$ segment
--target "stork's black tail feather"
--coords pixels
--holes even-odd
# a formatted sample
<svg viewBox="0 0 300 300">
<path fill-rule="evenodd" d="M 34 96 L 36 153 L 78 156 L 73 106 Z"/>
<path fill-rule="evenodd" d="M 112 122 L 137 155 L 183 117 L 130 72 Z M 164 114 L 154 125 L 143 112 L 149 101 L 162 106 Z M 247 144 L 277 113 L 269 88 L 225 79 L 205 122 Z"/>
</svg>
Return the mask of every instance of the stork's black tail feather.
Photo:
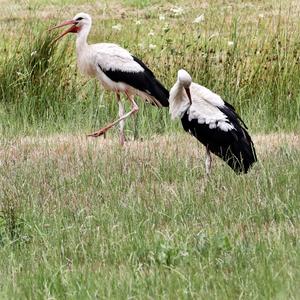
<svg viewBox="0 0 300 300">
<path fill-rule="evenodd" d="M 253 142 L 250 136 L 247 131 L 247 126 L 241 118 L 236 112 L 233 106 L 226 102 L 224 107 L 218 107 L 228 118 L 235 128 L 235 130 L 231 130 L 232 139 L 229 139 L 230 143 L 220 146 L 223 157 L 216 153 L 219 156 L 237 173 L 247 173 L 249 169 L 257 160 L 257 158 Z"/>
<path fill-rule="evenodd" d="M 257 160 L 255 149 L 251 138 L 247 131 L 243 126 L 243 123 L 236 117 L 230 118 L 235 129 L 223 131 L 219 128 L 215 128 L 213 129 L 209 128 L 209 124 L 201 123 L 199 124 L 197 119 L 190 120 L 187 111 L 181 119 L 183 127 L 185 130 L 194 136 L 213 153 L 218 156 L 223 160 L 238 174 L 247 173 L 250 168 Z"/>
<path fill-rule="evenodd" d="M 144 80 L 144 85 L 139 89 L 143 89 L 143 91 L 153 97 L 164 107 L 169 107 L 169 91 L 158 81 L 153 73 L 141 60 L 136 57 L 133 56 L 134 61 L 135 61 L 143 67 L 145 71 L 144 70 L 144 75 L 146 80 Z"/>
<path fill-rule="evenodd" d="M 257 160 L 257 158 L 255 150 L 254 145 L 248 133 L 244 128 L 240 128 L 239 132 L 234 132 L 235 136 L 231 143 L 226 145 L 219 145 L 219 147 L 209 147 L 213 153 L 217 155 L 221 158 L 237 173 L 247 173 L 250 168 Z"/>
<path fill-rule="evenodd" d="M 149 87 L 149 91 L 151 96 L 152 96 L 164 107 L 169 107 L 169 91 L 155 78 L 152 79 L 152 83 Z"/>
</svg>

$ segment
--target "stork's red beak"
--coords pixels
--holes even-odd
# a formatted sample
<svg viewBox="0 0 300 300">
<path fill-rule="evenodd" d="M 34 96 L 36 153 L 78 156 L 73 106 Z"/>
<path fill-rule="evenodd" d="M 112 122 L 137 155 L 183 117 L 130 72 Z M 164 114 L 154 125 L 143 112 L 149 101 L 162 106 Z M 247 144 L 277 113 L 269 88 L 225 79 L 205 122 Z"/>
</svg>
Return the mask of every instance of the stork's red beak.
<svg viewBox="0 0 300 300">
<path fill-rule="evenodd" d="M 53 27 L 47 30 L 49 30 L 50 31 L 54 29 L 55 29 L 69 25 L 73 25 L 70 28 L 65 31 L 55 39 L 54 40 L 52 43 L 56 42 L 58 40 L 68 33 L 76 33 L 78 32 L 80 28 L 76 26 L 77 22 L 73 20 L 68 20 L 58 25 Z"/>
<path fill-rule="evenodd" d="M 192 101 L 191 97 L 190 90 L 189 88 L 185 88 L 185 90 L 189 99 L 190 105 L 192 105 Z"/>
</svg>

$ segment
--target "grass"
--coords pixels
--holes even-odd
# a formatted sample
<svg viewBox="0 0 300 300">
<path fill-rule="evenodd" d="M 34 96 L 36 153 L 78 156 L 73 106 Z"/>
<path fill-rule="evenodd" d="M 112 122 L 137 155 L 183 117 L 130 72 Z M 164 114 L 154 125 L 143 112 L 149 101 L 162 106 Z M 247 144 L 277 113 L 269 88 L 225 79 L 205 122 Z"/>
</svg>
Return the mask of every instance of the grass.
<svg viewBox="0 0 300 300">
<path fill-rule="evenodd" d="M 145 61 L 160 79 L 169 89 L 175 81 L 178 68 L 186 68 L 193 76 L 194 80 L 210 88 L 234 105 L 246 121 L 252 131 L 263 132 L 299 130 L 300 104 L 299 23 L 297 16 L 300 8 L 292 2 L 279 4 L 271 0 L 262 5 L 237 3 L 233 8 L 218 2 L 205 8 L 200 5 L 192 10 L 188 5 L 183 5 L 183 13 L 174 4 L 162 5 L 157 2 L 146 8 L 133 10 L 132 6 L 123 6 L 114 2 L 96 8 L 97 12 L 90 11 L 95 17 L 90 39 L 91 43 L 99 41 L 117 42 Z M 18 133 L 34 134 L 38 130 L 47 134 L 59 131 L 69 132 L 90 131 L 114 119 L 117 114 L 117 106 L 113 95 L 100 89 L 98 83 L 94 81 L 87 83 L 85 78 L 77 73 L 75 59 L 74 36 L 50 48 L 49 44 L 53 36 L 44 31 L 50 26 L 49 16 L 46 20 L 42 9 L 48 8 L 41 4 L 41 8 L 33 11 L 24 9 L 25 20 L 13 16 L 16 23 L 12 31 L 4 30 L 0 49 L 2 65 L 0 69 L 0 110 L 1 116 L 0 127 L 3 135 L 14 135 Z M 169 120 L 167 111 L 155 110 L 140 103 L 142 110 L 139 119 L 139 131 L 141 136 L 174 131 L 180 128 Z M 58 16 L 59 20 L 51 19 L 51 25 L 65 18 L 69 18 L 79 10 L 74 6 L 64 6 L 59 9 L 52 5 L 49 14 Z M 199 14 L 205 14 L 205 20 L 199 24 L 191 21 Z M 134 125 L 129 122 L 127 129 L 134 132 Z M 120 31 L 111 28 L 117 24 L 121 25 Z M 13 38 L 19 36 L 17 48 Z M 40 61 L 44 61 L 43 66 L 34 64 Z M 3 21 L 1 26 L 10 26 Z M 147 125 L 158 124 L 155 128 Z M 88 6 L 82 10 L 92 9 Z M 114 15 L 114 11 L 121 12 Z"/>
<path fill-rule="evenodd" d="M 26 3 L 0 0 L 3 9 L 0 22 L 0 299 L 125 299 L 298 299 L 300 280 L 299 222 L 300 118 L 299 16 L 300 8 L 298 1 L 197 1 L 107 1 L 87 3 L 83 1 L 37 0 Z M 139 101 L 140 109 L 137 119 L 125 122 L 129 141 L 124 148 L 119 147 L 117 139 L 118 130 L 112 130 L 106 139 L 89 140 L 84 136 L 117 116 L 117 105 L 112 93 L 106 92 L 93 80 L 88 81 L 77 72 L 73 36 L 55 45 L 50 44 L 56 34 L 45 31 L 50 26 L 75 15 L 79 10 L 92 13 L 94 23 L 90 38 L 91 43 L 102 41 L 117 42 L 145 61 L 168 89 L 174 83 L 178 69 L 184 67 L 193 75 L 194 80 L 212 89 L 235 106 L 249 127 L 256 146 L 259 161 L 246 176 L 237 176 L 217 158 L 213 163 L 213 174 L 209 180 L 205 177 L 203 147 L 193 138 L 183 133 L 179 122 L 171 122 L 167 110 L 158 110 Z M 191 22 L 202 13 L 205 21 L 195 23 Z M 118 24 L 122 25 L 120 32 L 111 27 Z M 131 141 L 133 134 L 139 139 Z"/>
<path fill-rule="evenodd" d="M 272 150 L 255 138 L 260 155 L 260 162 L 249 175 L 238 177 L 219 161 L 215 161 L 213 177 L 207 181 L 204 176 L 203 153 L 196 142 L 186 135 L 176 135 L 166 139 L 158 137 L 150 141 L 129 143 L 125 149 L 118 148 L 117 140 L 91 143 L 78 136 L 20 139 L 2 143 L 3 155 L 1 174 L 1 193 L 2 207 L 0 267 L 2 275 L 0 298 L 52 298 L 56 299 L 117 298 L 223 298 L 296 298 L 299 281 L 299 184 L 299 138 L 288 136 L 279 139 Z M 182 142 L 191 143 L 190 148 L 182 147 Z"/>
</svg>

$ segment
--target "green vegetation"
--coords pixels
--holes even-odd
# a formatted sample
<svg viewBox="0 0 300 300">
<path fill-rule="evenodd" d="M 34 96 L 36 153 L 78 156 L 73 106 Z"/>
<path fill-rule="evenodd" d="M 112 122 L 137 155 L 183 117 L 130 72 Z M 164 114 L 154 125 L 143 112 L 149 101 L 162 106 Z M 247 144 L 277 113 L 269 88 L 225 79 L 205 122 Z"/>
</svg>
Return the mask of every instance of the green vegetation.
<svg viewBox="0 0 300 300">
<path fill-rule="evenodd" d="M 298 299 L 300 283 L 299 218 L 300 139 L 298 134 L 300 127 L 300 26 L 298 1 L 197 1 L 115 1 L 91 1 L 36 0 L 28 2 L 0 0 L 3 10 L 0 20 L 0 285 L 0 299 L 125 299 Z M 90 42 L 117 42 L 145 61 L 168 88 L 175 82 L 178 68 L 186 68 L 198 82 L 212 89 L 237 108 L 255 138 L 259 161 L 247 176 L 237 176 L 217 158 L 213 163 L 213 176 L 205 179 L 202 146 L 183 132 L 180 123 L 171 121 L 167 110 L 160 110 L 139 101 L 140 110 L 137 118 L 126 121 L 126 133 L 130 140 L 134 134 L 140 138 L 136 141 L 129 141 L 123 149 L 117 144 L 118 129 L 110 131 L 106 139 L 86 140 L 85 135 L 116 117 L 118 108 L 113 94 L 104 91 L 94 79 L 89 81 L 77 72 L 73 35 L 57 44 L 50 43 L 58 32 L 46 32 L 50 26 L 73 16 L 80 11 L 88 12 L 94 17 Z M 199 23 L 193 23 L 194 18 L 201 16 Z"/>
<path fill-rule="evenodd" d="M 273 149 L 271 159 L 268 147 L 259 148 L 260 162 L 248 176 L 237 176 L 219 160 L 214 166 L 213 176 L 208 180 L 204 179 L 203 152 L 199 153 L 198 143 L 185 134 L 167 139 L 160 137 L 148 142 L 132 142 L 125 148 L 119 148 L 118 141 L 110 142 L 92 143 L 76 136 L 14 140 L 10 143 L 1 145 L 3 159 L 0 174 L 1 193 L 0 250 L 0 298 L 14 299 L 29 298 L 79 299 L 100 298 L 120 299 L 129 298 L 210 298 L 235 299 L 271 298 L 296 299 L 299 284 L 299 200 L 300 188 L 298 183 L 300 166 L 298 150 L 290 145 Z M 183 147 L 183 142 L 191 147 Z"/>
<path fill-rule="evenodd" d="M 269 5 L 261 6 L 237 4 L 233 7 L 216 2 L 215 5 L 192 10 L 186 5 L 182 10 L 175 6 L 160 7 L 156 4 L 152 9 L 133 10 L 131 6 L 123 8 L 123 12 L 119 15 L 120 8 L 110 17 L 115 11 L 113 4 L 111 10 L 105 6 L 97 13 L 93 13 L 94 23 L 89 42 L 108 41 L 117 42 L 145 61 L 153 70 L 159 79 L 169 88 L 175 82 L 178 68 L 186 68 L 193 76 L 195 81 L 199 82 L 220 94 L 229 102 L 234 104 L 252 131 L 267 132 L 280 130 L 291 131 L 299 130 L 300 106 L 299 22 L 294 11 L 287 5 L 283 7 L 273 5 L 273 11 L 267 11 Z M 39 127 L 39 132 L 76 131 L 88 132 L 115 118 L 117 106 L 114 95 L 100 89 L 96 81 L 86 82 L 86 78 L 77 74 L 74 44 L 75 36 L 71 36 L 52 48 L 48 45 L 53 37 L 46 30 L 50 25 L 50 21 L 37 17 L 42 12 L 29 10 L 28 18 L 15 20 L 9 31 L 3 29 L 0 47 L 1 58 L 0 75 L 0 126 L 3 135 L 30 133 L 34 134 Z M 141 104 L 143 112 L 139 114 L 139 132 L 142 136 L 171 131 L 178 127 L 169 120 L 167 111 L 156 110 L 151 107 Z M 73 13 L 63 13 L 57 9 L 59 19 L 51 19 L 52 25 L 64 18 L 71 18 Z M 192 23 L 195 17 L 204 14 L 204 20 L 199 23 Z M 133 122 L 128 122 L 127 130 L 133 130 Z M 120 23 L 120 31 L 111 27 Z M 48 9 L 42 3 L 40 9 Z M 74 13 L 79 11 L 73 6 Z"/>
</svg>

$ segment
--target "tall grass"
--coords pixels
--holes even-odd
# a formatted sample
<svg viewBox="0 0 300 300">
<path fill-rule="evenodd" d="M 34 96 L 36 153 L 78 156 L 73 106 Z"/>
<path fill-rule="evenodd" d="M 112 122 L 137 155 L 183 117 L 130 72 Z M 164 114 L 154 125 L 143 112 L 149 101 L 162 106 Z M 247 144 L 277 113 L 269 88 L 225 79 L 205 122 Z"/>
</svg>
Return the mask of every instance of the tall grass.
<svg viewBox="0 0 300 300">
<path fill-rule="evenodd" d="M 8 142 L 1 143 L 2 154 L 1 159 L 4 168 L 0 168 L 0 298 L 7 299 L 35 298 L 74 299 L 174 298 L 185 299 L 237 299 L 270 298 L 297 299 L 300 278 L 299 269 L 300 258 L 299 253 L 299 149 L 281 140 L 285 146 L 274 147 L 270 153 L 270 145 L 259 147 L 260 161 L 247 176 L 237 176 L 224 164 L 218 160 L 214 161 L 213 175 L 209 181 L 205 179 L 203 152 L 199 152 L 198 143 L 183 135 L 166 139 L 160 137 L 152 141 L 130 143 L 126 148 L 120 149 L 116 143 L 88 143 L 82 138 L 45 138 L 18 139 Z"/>
<path fill-rule="evenodd" d="M 1 125 L 3 133 L 19 131 L 29 133 L 38 128 L 52 131 L 69 130 L 76 126 L 75 131 L 100 126 L 117 116 L 115 97 L 113 93 L 107 93 L 109 100 L 104 102 L 103 91 L 99 91 L 99 85 L 94 82 L 86 83 L 83 78 L 78 79 L 74 59 L 69 60 L 74 50 L 65 43 L 58 47 L 52 43 L 54 36 L 48 33 L 44 27 L 38 28 L 39 24 L 33 24 L 38 27 L 36 32 L 26 32 L 15 51 L 4 57 L 3 63 L 0 72 L 0 101 L 2 105 L 2 120 Z M 163 115 L 149 111 L 144 117 L 144 105 L 141 109 L 142 120 L 138 117 L 135 122 L 143 123 L 147 119 L 151 119 L 154 125 L 142 126 L 148 131 L 152 128 L 154 132 L 164 132 L 164 123 L 167 116 L 167 112 Z"/>
<path fill-rule="evenodd" d="M 169 88 L 175 82 L 178 68 L 185 68 L 193 75 L 193 79 L 218 93 L 226 100 L 235 106 L 251 129 L 256 131 L 299 130 L 300 103 L 299 27 L 292 27 L 287 16 L 283 14 L 253 20 L 257 15 L 246 16 L 244 11 L 238 10 L 228 15 L 226 10 L 218 11 L 212 8 L 206 12 L 205 22 L 195 25 L 188 16 L 194 16 L 196 12 L 177 17 L 166 11 L 164 20 L 159 20 L 157 11 L 150 10 L 142 14 L 141 25 L 136 24 L 136 19 L 114 20 L 102 20 L 94 19 L 90 42 L 106 41 L 117 42 L 145 61 L 153 70 L 159 79 Z M 77 73 L 75 63 L 74 36 L 57 45 L 50 45 L 53 35 L 45 32 L 46 26 L 33 21 L 31 30 L 23 29 L 22 37 L 16 42 L 12 40 L 5 45 L 6 52 L 2 52 L 2 61 L 0 69 L 0 79 L 1 126 L 3 134 L 21 132 L 21 134 L 39 131 L 86 131 L 94 129 L 115 118 L 117 114 L 117 107 L 113 94 L 103 91 L 95 81 L 86 82 L 85 78 Z M 141 104 L 141 110 L 138 117 L 138 125 L 129 120 L 127 129 L 132 132 L 137 125 L 141 135 L 166 132 L 179 127 L 170 122 L 167 110 L 158 110 L 150 106 Z M 123 26 L 120 32 L 113 30 L 111 26 L 118 22 Z M 156 45 L 154 49 L 149 48 L 150 44 Z"/>
</svg>

